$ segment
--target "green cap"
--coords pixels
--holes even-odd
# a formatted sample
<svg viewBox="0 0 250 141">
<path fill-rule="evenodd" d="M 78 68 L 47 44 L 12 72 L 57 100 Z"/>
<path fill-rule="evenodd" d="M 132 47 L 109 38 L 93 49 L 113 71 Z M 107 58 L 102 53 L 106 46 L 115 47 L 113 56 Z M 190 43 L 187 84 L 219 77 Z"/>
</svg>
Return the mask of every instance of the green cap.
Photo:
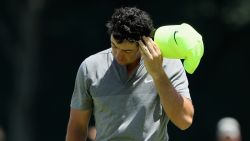
<svg viewBox="0 0 250 141">
<path fill-rule="evenodd" d="M 155 32 L 154 36 L 154 40 L 159 47 L 163 56 L 163 57 L 177 59 L 184 59 L 183 65 L 184 64 L 185 69 L 188 73 L 193 74 L 199 64 L 204 52 L 204 47 L 202 39 L 202 37 L 194 28 L 189 25 L 185 23 L 184 23 L 180 25 L 160 26 Z"/>
</svg>

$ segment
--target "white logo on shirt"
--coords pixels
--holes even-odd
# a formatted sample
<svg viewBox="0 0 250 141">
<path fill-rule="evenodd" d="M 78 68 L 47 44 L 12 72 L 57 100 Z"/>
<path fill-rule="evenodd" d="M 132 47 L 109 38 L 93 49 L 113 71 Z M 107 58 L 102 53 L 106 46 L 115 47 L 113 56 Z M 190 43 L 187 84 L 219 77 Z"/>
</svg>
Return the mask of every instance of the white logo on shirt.
<svg viewBox="0 0 250 141">
<path fill-rule="evenodd" d="M 147 83 L 153 82 L 153 80 L 151 79 L 145 79 L 144 82 Z"/>
</svg>

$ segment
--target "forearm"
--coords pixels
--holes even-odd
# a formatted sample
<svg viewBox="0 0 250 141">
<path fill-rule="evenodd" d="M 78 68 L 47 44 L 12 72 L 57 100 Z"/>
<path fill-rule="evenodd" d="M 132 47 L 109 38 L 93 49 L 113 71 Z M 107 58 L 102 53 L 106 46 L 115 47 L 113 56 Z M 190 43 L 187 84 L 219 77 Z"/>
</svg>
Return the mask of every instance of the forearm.
<svg viewBox="0 0 250 141">
<path fill-rule="evenodd" d="M 67 131 L 66 140 L 67 141 L 86 141 L 87 135 L 87 131 L 84 131 L 80 129 L 74 129 L 70 128 L 70 125 Z"/>
<path fill-rule="evenodd" d="M 183 130 L 188 128 L 191 125 L 193 117 L 194 111 L 193 106 L 191 100 L 188 99 L 178 94 L 176 90 L 171 83 L 163 69 L 161 69 L 157 74 L 157 75 L 152 76 L 154 81 L 154 83 L 159 95 L 161 103 L 165 112 L 173 123 L 178 127 Z"/>
<path fill-rule="evenodd" d="M 72 109 L 71 111 L 71 115 L 69 120 L 67 128 L 66 141 L 86 141 L 88 130 L 88 125 L 87 127 L 88 123 L 87 125 L 88 122 L 82 122 L 85 121 L 82 117 L 83 114 L 79 114 L 80 111 Z M 87 117 L 86 115 L 87 119 L 89 119 L 88 115 Z M 81 117 L 80 119 L 76 119 L 78 118 Z M 78 117 L 76 118 L 74 117 Z"/>
<path fill-rule="evenodd" d="M 85 141 L 87 137 L 88 130 L 88 126 L 92 110 L 80 110 L 72 108 L 71 108 L 69 121 L 68 124 L 67 128 L 66 141 Z"/>
</svg>

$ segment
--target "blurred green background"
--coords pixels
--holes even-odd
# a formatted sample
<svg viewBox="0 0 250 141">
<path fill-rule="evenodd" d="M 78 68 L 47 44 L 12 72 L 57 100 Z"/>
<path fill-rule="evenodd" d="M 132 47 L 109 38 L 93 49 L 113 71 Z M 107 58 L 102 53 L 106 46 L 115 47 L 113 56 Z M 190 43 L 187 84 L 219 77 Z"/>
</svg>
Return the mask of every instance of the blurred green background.
<svg viewBox="0 0 250 141">
<path fill-rule="evenodd" d="M 249 37 L 250 29 L 250 0 L 188 0 L 184 1 L 154 0 L 108 0 L 104 1 L 92 0 L 73 1 L 65 0 L 58 1 L 54 0 L 0 0 L 0 121 L 0 125 L 5 131 L 7 141 L 64 141 L 69 116 L 70 102 L 77 70 L 80 64 L 87 56 L 110 47 L 110 43 L 105 25 L 115 9 L 121 6 L 135 6 L 148 12 L 154 21 L 155 27 L 173 24 L 189 23 L 202 35 L 205 47 L 205 53 L 197 70 L 192 75 L 188 74 L 191 94 L 195 108 L 195 115 L 193 125 L 187 130 L 181 131 L 172 124 L 169 125 L 170 141 L 215 141 L 216 122 L 223 116 L 232 116 L 240 121 L 243 141 L 250 141 L 250 136 L 248 132 L 250 127 L 249 114 L 249 89 L 250 71 L 249 67 L 250 55 Z"/>
</svg>

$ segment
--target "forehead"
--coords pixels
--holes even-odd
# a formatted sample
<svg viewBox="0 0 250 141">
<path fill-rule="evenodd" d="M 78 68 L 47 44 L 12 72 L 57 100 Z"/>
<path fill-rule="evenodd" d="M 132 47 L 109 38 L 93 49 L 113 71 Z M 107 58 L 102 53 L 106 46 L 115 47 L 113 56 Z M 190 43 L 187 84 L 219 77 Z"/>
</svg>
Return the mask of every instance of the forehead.
<svg viewBox="0 0 250 141">
<path fill-rule="evenodd" d="M 120 48 L 133 49 L 137 49 L 138 47 L 138 43 L 136 42 L 131 42 L 126 40 L 122 41 L 124 42 L 118 43 L 115 38 L 111 35 L 111 38 L 110 38 L 112 45 L 113 43 L 116 47 Z"/>
</svg>

